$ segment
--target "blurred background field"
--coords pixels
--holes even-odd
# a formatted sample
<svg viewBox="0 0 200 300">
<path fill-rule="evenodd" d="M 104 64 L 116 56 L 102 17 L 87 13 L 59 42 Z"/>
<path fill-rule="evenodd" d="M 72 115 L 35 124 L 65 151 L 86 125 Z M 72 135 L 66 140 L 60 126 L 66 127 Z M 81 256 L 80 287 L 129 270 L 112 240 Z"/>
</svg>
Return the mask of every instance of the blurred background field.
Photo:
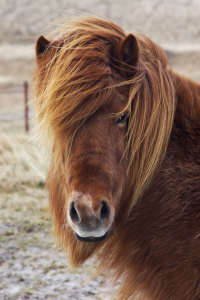
<svg viewBox="0 0 200 300">
<path fill-rule="evenodd" d="M 53 237 L 51 218 L 48 214 L 48 201 L 46 192 L 44 188 L 49 159 L 48 155 L 44 153 L 39 143 L 34 137 L 34 101 L 31 90 L 31 82 L 32 72 L 35 64 L 34 47 L 36 39 L 39 35 L 48 33 L 54 26 L 52 22 L 62 18 L 84 14 L 104 15 L 121 26 L 128 32 L 139 31 L 145 33 L 152 39 L 162 45 L 166 51 L 172 67 L 179 72 L 200 82 L 200 2 L 196 0 L 154 0 L 150 1 L 144 0 L 85 0 L 81 1 L 61 0 L 32 0 L 1 0 L 0 5 L 0 144 L 0 300 L 49 299 L 67 300 L 102 299 L 110 299 L 111 291 L 107 286 L 107 280 L 98 294 L 101 285 L 105 280 L 103 275 L 83 285 L 83 282 L 94 272 L 94 266 L 92 261 L 87 262 L 85 266 L 72 271 L 68 268 L 67 260 L 59 249 L 55 247 L 55 241 Z M 25 132 L 24 119 L 24 80 L 29 83 L 29 132 Z"/>
</svg>

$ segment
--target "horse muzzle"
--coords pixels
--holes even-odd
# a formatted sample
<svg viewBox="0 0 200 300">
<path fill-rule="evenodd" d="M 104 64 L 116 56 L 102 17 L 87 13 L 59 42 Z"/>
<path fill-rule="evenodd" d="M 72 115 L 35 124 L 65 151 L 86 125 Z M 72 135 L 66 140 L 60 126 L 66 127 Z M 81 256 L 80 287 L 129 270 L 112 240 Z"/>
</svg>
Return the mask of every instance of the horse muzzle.
<svg viewBox="0 0 200 300">
<path fill-rule="evenodd" d="M 68 220 L 70 225 L 74 231 L 77 239 L 83 242 L 99 242 L 105 240 L 108 234 L 109 229 L 113 221 L 113 217 L 114 213 L 112 208 L 110 206 L 107 199 L 103 198 L 93 200 L 90 195 L 79 195 L 79 199 L 74 199 L 74 196 L 70 204 L 68 210 Z"/>
</svg>

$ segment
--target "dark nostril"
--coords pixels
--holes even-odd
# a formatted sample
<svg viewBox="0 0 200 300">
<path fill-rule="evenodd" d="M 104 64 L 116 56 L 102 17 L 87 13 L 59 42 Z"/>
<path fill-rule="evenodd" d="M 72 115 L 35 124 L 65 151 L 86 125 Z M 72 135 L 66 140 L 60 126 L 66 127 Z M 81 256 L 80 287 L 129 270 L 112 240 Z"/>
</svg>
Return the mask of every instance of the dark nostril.
<svg viewBox="0 0 200 300">
<path fill-rule="evenodd" d="M 75 207 L 75 203 L 74 200 L 71 204 L 70 211 L 69 213 L 71 218 L 74 223 L 79 223 L 80 221 L 77 211 Z"/>
<path fill-rule="evenodd" d="M 100 220 L 104 220 L 108 218 L 110 213 L 110 209 L 106 201 L 102 201 L 101 203 L 100 216 Z"/>
</svg>

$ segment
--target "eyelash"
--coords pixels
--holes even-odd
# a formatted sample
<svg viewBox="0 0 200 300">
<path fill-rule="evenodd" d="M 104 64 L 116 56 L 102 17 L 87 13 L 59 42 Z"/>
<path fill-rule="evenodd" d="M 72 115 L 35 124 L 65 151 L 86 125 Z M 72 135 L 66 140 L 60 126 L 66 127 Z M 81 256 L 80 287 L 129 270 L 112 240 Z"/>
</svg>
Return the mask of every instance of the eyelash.
<svg viewBox="0 0 200 300">
<path fill-rule="evenodd" d="M 116 122 L 115 125 L 122 124 L 124 124 L 128 119 L 128 115 L 125 111 L 125 114 L 124 112 Z"/>
</svg>

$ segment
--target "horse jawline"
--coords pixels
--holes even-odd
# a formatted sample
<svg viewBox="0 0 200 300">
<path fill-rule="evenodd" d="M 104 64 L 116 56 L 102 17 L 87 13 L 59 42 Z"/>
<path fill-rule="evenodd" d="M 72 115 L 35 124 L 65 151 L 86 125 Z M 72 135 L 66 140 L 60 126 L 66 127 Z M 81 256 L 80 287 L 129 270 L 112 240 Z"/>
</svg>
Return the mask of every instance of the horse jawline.
<svg viewBox="0 0 200 300">
<path fill-rule="evenodd" d="M 99 237 L 83 237 L 79 236 L 76 232 L 75 234 L 76 238 L 81 241 L 84 242 L 99 242 L 105 240 L 107 236 L 108 232 L 108 230 L 103 236 Z"/>
</svg>

